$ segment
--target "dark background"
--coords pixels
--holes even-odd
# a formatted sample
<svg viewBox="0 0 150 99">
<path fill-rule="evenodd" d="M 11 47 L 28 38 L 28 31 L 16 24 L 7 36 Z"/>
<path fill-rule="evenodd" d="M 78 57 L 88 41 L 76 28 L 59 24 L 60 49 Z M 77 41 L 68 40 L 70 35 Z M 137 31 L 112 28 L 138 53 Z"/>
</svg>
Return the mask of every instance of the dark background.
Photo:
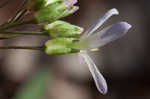
<svg viewBox="0 0 150 99">
<path fill-rule="evenodd" d="M 64 19 L 67 21 L 85 28 L 85 31 L 89 27 L 101 16 L 107 11 L 112 8 L 117 8 L 120 12 L 119 16 L 114 16 L 107 21 L 100 29 L 116 22 L 121 21 L 126 21 L 133 26 L 131 30 L 125 36 L 120 39 L 113 42 L 103 47 L 97 52 L 91 52 L 90 55 L 103 74 L 107 81 L 109 90 L 107 95 L 102 95 L 97 91 L 90 73 L 89 72 L 87 66 L 79 63 L 77 54 L 67 55 L 57 55 L 49 56 L 41 52 L 37 51 L 15 50 L 10 50 L 6 51 L 0 50 L 0 99 L 11 99 L 16 94 L 19 87 L 23 85 L 24 80 L 28 78 L 32 73 L 35 69 L 41 66 L 48 66 L 54 75 L 50 75 L 51 81 L 48 90 L 44 99 L 150 99 L 150 61 L 149 51 L 150 49 L 149 45 L 150 27 L 150 0 L 79 0 L 78 6 L 80 6 L 80 10 L 74 14 Z M 12 45 L 10 44 L 19 45 L 40 45 L 50 38 L 43 37 L 25 36 L 20 38 L 3 41 L 0 41 L 0 45 Z M 13 0 L 5 7 L 0 9 L 0 24 L 15 14 L 16 9 L 18 8 L 22 1 L 20 0 Z M 28 29 L 32 30 L 36 27 L 31 27 L 26 26 L 21 29 Z M 0 0 L 1 5 L 5 0 Z"/>
</svg>

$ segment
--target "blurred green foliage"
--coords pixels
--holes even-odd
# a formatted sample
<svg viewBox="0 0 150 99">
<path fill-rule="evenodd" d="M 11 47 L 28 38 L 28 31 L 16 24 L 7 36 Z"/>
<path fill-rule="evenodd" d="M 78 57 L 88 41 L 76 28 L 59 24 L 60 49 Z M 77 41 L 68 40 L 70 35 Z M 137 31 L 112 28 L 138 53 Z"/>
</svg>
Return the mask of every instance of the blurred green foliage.
<svg viewBox="0 0 150 99">
<path fill-rule="evenodd" d="M 48 87 L 48 83 L 49 73 L 47 68 L 39 68 L 41 69 L 37 71 L 24 85 L 20 90 L 19 89 L 17 95 L 12 99 L 41 99 L 46 91 L 47 87 Z"/>
</svg>

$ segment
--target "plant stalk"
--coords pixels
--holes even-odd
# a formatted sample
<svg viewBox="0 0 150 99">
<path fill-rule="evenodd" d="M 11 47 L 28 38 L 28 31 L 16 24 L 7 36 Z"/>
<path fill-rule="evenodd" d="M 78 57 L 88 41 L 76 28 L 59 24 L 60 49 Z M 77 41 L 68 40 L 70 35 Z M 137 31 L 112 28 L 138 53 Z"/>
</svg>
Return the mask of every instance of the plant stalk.
<svg viewBox="0 0 150 99">
<path fill-rule="evenodd" d="M 36 50 L 43 51 L 44 47 L 45 46 L 39 46 L 35 47 L 29 46 L 0 46 L 0 50 L 3 49 L 3 50 L 8 49 L 18 49 L 31 50 Z"/>
</svg>

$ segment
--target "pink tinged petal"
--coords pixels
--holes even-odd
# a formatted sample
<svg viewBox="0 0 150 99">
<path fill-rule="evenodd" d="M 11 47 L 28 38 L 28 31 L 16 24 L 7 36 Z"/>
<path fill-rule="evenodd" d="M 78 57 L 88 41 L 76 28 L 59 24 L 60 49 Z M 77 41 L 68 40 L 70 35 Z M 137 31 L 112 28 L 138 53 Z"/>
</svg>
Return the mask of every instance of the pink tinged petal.
<svg viewBox="0 0 150 99">
<path fill-rule="evenodd" d="M 80 27 L 79 28 L 79 32 L 80 34 L 84 32 L 84 28 Z"/>
<path fill-rule="evenodd" d="M 117 39 L 121 37 L 125 34 L 127 33 L 127 32 L 132 26 L 126 22 L 121 22 L 114 24 L 110 26 L 109 26 L 101 31 L 96 33 L 84 40 L 84 42 L 88 42 L 87 47 L 87 49 L 98 48 L 108 43 Z"/>
<path fill-rule="evenodd" d="M 77 6 L 73 6 L 73 7 L 70 11 L 71 14 L 77 11 L 78 9 L 79 11 L 79 7 Z"/>
<path fill-rule="evenodd" d="M 103 17 L 98 19 L 95 24 L 94 24 L 83 34 L 81 38 L 84 38 L 91 35 L 92 34 L 102 25 L 103 25 L 104 22 L 108 20 L 111 16 L 116 15 L 120 14 L 119 13 L 117 9 L 113 8 L 114 9 L 111 9 L 107 12 L 105 13 Z"/>
<path fill-rule="evenodd" d="M 76 1 L 78 0 L 64 0 L 64 3 L 62 4 L 63 8 L 65 5 L 66 8 L 70 8 L 71 7 L 78 2 Z"/>
<path fill-rule="evenodd" d="M 60 17 L 62 18 L 74 13 L 75 12 L 80 8 L 77 6 L 73 6 L 70 8 L 66 9 L 62 15 Z"/>
<path fill-rule="evenodd" d="M 85 61 L 81 54 L 79 53 L 78 55 L 79 59 L 78 57 L 80 65 L 84 64 L 85 62 Z"/>
<path fill-rule="evenodd" d="M 103 93 L 101 94 L 106 94 L 108 89 L 107 86 L 107 85 L 106 81 L 102 75 L 99 71 L 98 69 L 92 60 L 85 51 L 79 53 L 81 54 L 81 55 L 84 59 L 87 64 L 92 75 L 97 88 L 99 92 Z"/>
</svg>

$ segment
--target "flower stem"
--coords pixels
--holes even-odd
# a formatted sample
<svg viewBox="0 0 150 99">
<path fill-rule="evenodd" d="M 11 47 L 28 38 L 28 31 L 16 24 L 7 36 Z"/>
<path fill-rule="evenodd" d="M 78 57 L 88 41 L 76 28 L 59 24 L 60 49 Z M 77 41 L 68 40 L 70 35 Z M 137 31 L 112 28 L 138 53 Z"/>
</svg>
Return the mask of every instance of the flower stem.
<svg viewBox="0 0 150 99">
<path fill-rule="evenodd" d="M 7 31 L 0 31 L 0 34 L 13 34 L 26 35 L 39 35 L 48 36 L 48 33 L 44 32 L 21 32 L 17 31 L 19 32 L 15 31 L 17 32 Z"/>
<path fill-rule="evenodd" d="M 18 21 L 27 11 L 28 10 L 23 8 L 25 8 L 25 3 L 26 5 L 27 0 L 23 0 L 21 5 L 17 11 L 14 17 L 12 17 L 9 23 L 12 23 Z"/>
<path fill-rule="evenodd" d="M 30 47 L 32 46 L 0 46 L 0 49 L 5 49 L 3 50 L 8 49 L 18 49 L 31 50 L 36 50 L 43 51 L 44 50 L 44 46 Z"/>
<path fill-rule="evenodd" d="M 0 36 L 0 40 L 9 39 L 15 38 L 21 36 L 19 35 L 14 35 L 12 36 Z"/>
<path fill-rule="evenodd" d="M 23 16 L 27 13 L 27 9 L 24 9 L 25 5 L 27 1 L 28 0 L 23 0 L 23 3 L 22 4 L 14 16 L 2 24 L 0 26 L 1 27 L 7 26 L 14 23 L 15 22 L 16 22 Z M 10 0 L 8 0 L 8 1 L 9 1 Z"/>
<path fill-rule="evenodd" d="M 18 26 L 22 25 L 35 23 L 35 20 L 33 19 L 24 21 L 20 22 L 17 22 L 13 24 L 10 24 L 6 26 L 2 27 L 0 27 L 0 30 L 4 30 Z"/>
<path fill-rule="evenodd" d="M 25 9 L 19 12 L 11 19 L 9 23 L 11 24 L 12 23 L 17 22 L 25 13 L 26 15 L 27 10 Z"/>
</svg>

